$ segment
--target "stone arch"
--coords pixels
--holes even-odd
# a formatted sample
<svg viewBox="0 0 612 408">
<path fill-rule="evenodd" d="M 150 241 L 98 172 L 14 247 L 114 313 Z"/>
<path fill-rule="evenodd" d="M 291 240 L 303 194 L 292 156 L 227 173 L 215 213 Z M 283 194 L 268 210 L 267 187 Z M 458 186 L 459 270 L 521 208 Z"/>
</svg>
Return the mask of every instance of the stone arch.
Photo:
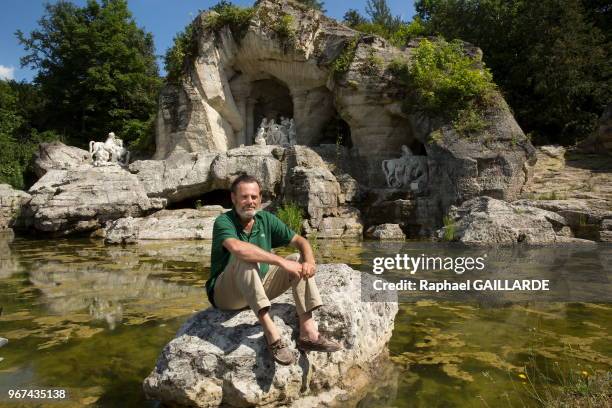
<svg viewBox="0 0 612 408">
<path fill-rule="evenodd" d="M 247 138 L 247 144 L 253 144 L 253 137 L 263 118 L 273 119 L 279 124 L 281 117 L 294 118 L 294 113 L 293 102 L 289 88 L 281 82 L 273 78 L 256 80 L 251 83 L 251 90 L 249 98 L 253 107 L 248 109 L 247 115 L 252 115 L 252 120 L 247 119 L 246 123 L 252 123 L 252 128 L 246 133 L 252 137 Z"/>
</svg>

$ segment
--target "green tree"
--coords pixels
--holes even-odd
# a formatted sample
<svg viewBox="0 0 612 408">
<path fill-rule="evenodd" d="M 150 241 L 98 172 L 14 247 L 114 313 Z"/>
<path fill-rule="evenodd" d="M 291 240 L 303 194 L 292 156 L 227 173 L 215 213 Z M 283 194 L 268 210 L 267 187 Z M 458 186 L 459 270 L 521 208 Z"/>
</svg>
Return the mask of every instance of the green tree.
<svg viewBox="0 0 612 408">
<path fill-rule="evenodd" d="M 406 46 L 409 40 L 421 35 L 424 31 L 424 27 L 418 18 L 409 23 L 403 22 L 399 16 L 393 16 L 390 9 L 385 0 L 367 0 L 366 9 L 369 19 L 363 16 L 356 9 L 350 9 L 344 14 L 343 23 L 350 27 L 365 33 L 377 35 L 386 39 L 392 44 L 399 47 Z"/>
<path fill-rule="evenodd" d="M 36 124 L 40 114 L 40 99 L 38 89 L 34 85 L 12 81 L 0 80 L 0 183 L 7 183 L 22 190 L 34 182 L 34 175 L 31 168 L 33 154 L 40 142 L 56 139 L 57 135 L 52 132 L 40 132 L 31 125 Z"/>
<path fill-rule="evenodd" d="M 572 143 L 593 131 L 598 116 L 612 97 L 611 51 L 609 36 L 609 24 L 606 33 L 599 30 L 610 14 L 600 1 L 562 0 L 544 0 L 537 2 L 517 0 L 511 2 L 495 0 L 418 0 L 415 4 L 418 16 L 423 22 L 426 32 L 431 35 L 441 35 L 448 39 L 460 38 L 481 47 L 484 53 L 484 60 L 492 72 L 496 82 L 502 89 L 520 124 L 526 132 L 534 132 L 542 136 L 541 141 L 564 143 Z"/>
<path fill-rule="evenodd" d="M 401 18 L 398 16 L 393 16 L 390 8 L 385 0 L 367 0 L 366 5 L 366 13 L 370 18 L 371 24 L 379 25 L 386 28 L 391 31 L 398 28 L 401 23 Z"/>
<path fill-rule="evenodd" d="M 158 73 L 152 35 L 137 26 L 128 8 L 126 0 L 104 0 L 100 3 L 94 0 L 89 0 L 83 8 L 66 1 L 45 5 L 46 14 L 39 20 L 39 27 L 27 35 L 18 30 L 16 35 L 28 53 L 21 61 L 22 66 L 30 66 L 38 70 L 34 82 L 39 85 L 47 113 L 45 127 L 61 134 L 71 143 L 84 147 L 89 140 L 102 138 L 112 130 L 132 146 L 147 144 L 142 141 L 150 137 L 152 119 L 156 109 L 158 91 L 161 82 Z"/>
<path fill-rule="evenodd" d="M 366 18 L 361 15 L 356 9 L 350 9 L 345 12 L 345 13 L 343 17 L 343 24 L 353 28 L 361 24 L 364 24 L 368 22 Z"/>
</svg>

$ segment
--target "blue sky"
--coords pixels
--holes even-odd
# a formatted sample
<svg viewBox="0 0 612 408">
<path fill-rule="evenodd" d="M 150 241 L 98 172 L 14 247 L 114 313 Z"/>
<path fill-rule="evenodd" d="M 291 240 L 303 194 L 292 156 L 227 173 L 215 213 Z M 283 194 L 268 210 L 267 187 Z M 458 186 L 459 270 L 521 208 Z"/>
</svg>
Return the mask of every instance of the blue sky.
<svg viewBox="0 0 612 408">
<path fill-rule="evenodd" d="M 138 25 L 152 33 L 154 37 L 157 55 L 162 55 L 167 48 L 171 46 L 174 35 L 181 30 L 197 15 L 198 11 L 207 9 L 219 1 L 215 0 L 129 0 L 129 7 Z M 21 68 L 19 60 L 25 53 L 22 46 L 18 42 L 14 34 L 19 29 L 26 33 L 36 28 L 38 19 L 43 15 L 45 2 L 33 0 L 2 0 L 2 13 L 0 13 L 0 78 L 5 78 L 30 81 L 36 73 L 28 68 Z M 327 0 L 325 6 L 327 15 L 340 20 L 348 8 L 355 8 L 365 15 L 365 8 L 366 0 L 341 1 L 337 0 Z M 406 20 L 411 18 L 414 12 L 413 0 L 386 0 L 395 15 L 399 15 Z M 234 4 L 245 6 L 253 5 L 253 1 L 234 0 Z M 76 4 L 81 5 L 85 4 L 87 0 L 72 0 Z M 163 67 L 160 60 L 160 68 L 163 75 Z"/>
</svg>

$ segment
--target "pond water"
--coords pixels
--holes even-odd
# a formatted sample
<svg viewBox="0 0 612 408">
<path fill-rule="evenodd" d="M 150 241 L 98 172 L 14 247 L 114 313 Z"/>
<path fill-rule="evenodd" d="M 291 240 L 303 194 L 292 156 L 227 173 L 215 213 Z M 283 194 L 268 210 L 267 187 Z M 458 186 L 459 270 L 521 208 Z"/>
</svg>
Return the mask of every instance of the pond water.
<svg viewBox="0 0 612 408">
<path fill-rule="evenodd" d="M 159 352 L 191 314 L 208 306 L 203 287 L 209 272 L 209 244 L 202 241 L 154 242 L 130 246 L 105 246 L 102 242 L 85 239 L 38 240 L 0 237 L 0 335 L 10 342 L 0 350 L 0 406 L 36 406 L 7 401 L 7 389 L 60 388 L 68 390 L 69 400 L 56 406 L 140 407 L 157 405 L 144 399 L 140 383 L 152 370 Z M 426 296 L 402 297 L 389 350 L 394 362 L 358 406 L 365 407 L 506 407 L 538 406 L 537 399 L 568 378 L 592 376 L 612 369 L 612 345 L 610 338 L 612 307 L 609 303 L 612 245 L 610 246 L 487 250 L 487 270 L 511 272 L 517 277 L 529 270 L 532 276 L 562 277 L 563 301 L 534 297 L 517 302 L 498 297 L 460 299 Z M 371 273 L 373 258 L 401 253 L 453 256 L 478 256 L 485 252 L 422 242 L 388 243 L 319 241 L 318 263 L 345 263 L 365 273 Z M 582 300 L 580 286 L 586 282 L 588 290 L 599 291 L 599 297 Z M 392 271 L 382 277 L 397 278 L 406 272 Z"/>
</svg>

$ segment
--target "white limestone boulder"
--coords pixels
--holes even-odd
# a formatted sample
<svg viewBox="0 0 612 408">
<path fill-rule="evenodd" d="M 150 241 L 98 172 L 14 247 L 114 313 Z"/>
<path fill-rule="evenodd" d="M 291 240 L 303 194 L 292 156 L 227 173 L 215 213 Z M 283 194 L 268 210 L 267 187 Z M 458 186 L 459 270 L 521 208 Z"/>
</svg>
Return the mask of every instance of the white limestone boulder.
<svg viewBox="0 0 612 408">
<path fill-rule="evenodd" d="M 35 158 L 33 168 L 37 176 L 41 177 L 49 171 L 53 169 L 58 170 L 67 170 L 80 168 L 85 169 L 92 166 L 91 154 L 87 151 L 74 146 L 69 146 L 57 141 L 48 143 L 40 143 L 38 150 L 35 154 Z"/>
<path fill-rule="evenodd" d="M 30 188 L 29 193 L 32 197 L 27 207 L 27 224 L 38 231 L 54 233 L 62 235 L 96 230 L 104 226 L 107 221 L 129 216 L 136 217 L 144 216 L 163 207 L 163 202 L 159 199 L 150 199 L 136 176 L 117 166 L 107 166 L 103 167 L 93 167 L 83 170 L 50 170 Z"/>
<path fill-rule="evenodd" d="M 308 401 L 308 406 L 317 406 L 319 401 L 328 399 L 330 394 L 347 396 L 356 390 L 354 379 L 358 373 L 370 374 L 369 382 L 361 383 L 362 388 L 375 385 L 375 377 L 371 374 L 376 361 L 384 358 L 394 325 L 394 319 L 398 310 L 397 297 L 381 299 L 375 294 L 365 302 L 360 298 L 362 279 L 373 280 L 372 276 L 360 273 L 343 264 L 319 265 L 316 280 L 325 305 L 313 313 L 320 330 L 342 343 L 344 349 L 335 353 L 312 352 L 301 354 L 297 365 L 283 366 L 274 363 L 267 351 L 262 331 L 253 312 L 249 310 L 238 312 L 224 312 L 210 308 L 191 317 L 178 332 L 176 337 L 165 346 L 152 373 L 144 380 L 144 391 L 149 398 L 160 400 L 164 404 L 203 407 L 232 406 L 236 407 L 255 406 L 305 406 L 301 402 Z M 289 292 L 272 301 L 271 313 L 285 340 L 295 348 L 298 324 L 292 297 Z"/>
<path fill-rule="evenodd" d="M 105 229 L 105 243 L 129 243 L 150 240 L 189 240 L 212 239 L 212 233 L 215 218 L 226 210 L 219 206 L 208 206 L 201 209 L 162 210 L 142 218 L 125 217 L 108 223 Z"/>
<path fill-rule="evenodd" d="M 29 201 L 31 197 L 29 194 L 23 191 L 15 189 L 10 185 L 6 184 L 0 184 L 0 231 L 22 226 L 23 222 L 23 208 Z"/>
<path fill-rule="evenodd" d="M 405 240 L 405 235 L 401 229 L 399 224 L 386 223 L 376 226 L 372 226 L 367 230 L 366 234 L 368 238 L 376 239 L 381 240 Z"/>
<path fill-rule="evenodd" d="M 557 213 L 526 205 L 514 204 L 484 196 L 465 201 L 460 207 L 451 209 L 446 226 L 438 230 L 437 234 L 439 239 L 448 239 L 470 245 L 513 245 L 519 243 L 534 245 L 541 245 L 561 243 L 592 243 L 592 241 L 574 238 L 565 218 Z"/>
</svg>

